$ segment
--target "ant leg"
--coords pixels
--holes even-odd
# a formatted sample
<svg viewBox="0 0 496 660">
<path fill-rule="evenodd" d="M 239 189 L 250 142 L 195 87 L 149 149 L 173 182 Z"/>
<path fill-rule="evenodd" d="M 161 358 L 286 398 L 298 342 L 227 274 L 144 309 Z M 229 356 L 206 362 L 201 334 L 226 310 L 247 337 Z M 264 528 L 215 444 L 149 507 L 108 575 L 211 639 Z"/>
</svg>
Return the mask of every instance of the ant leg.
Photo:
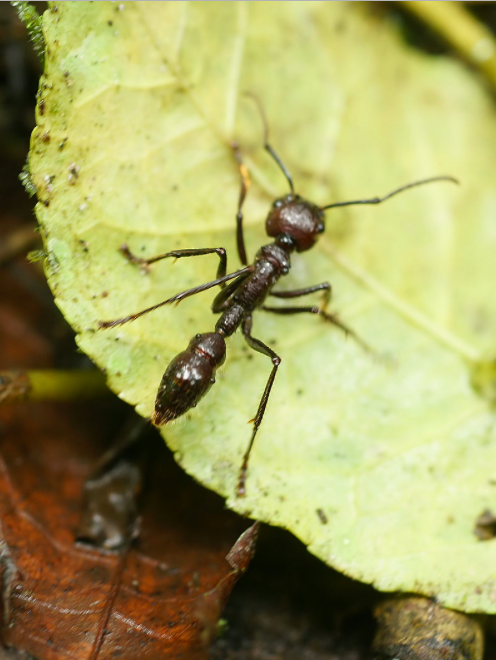
<svg viewBox="0 0 496 660">
<path fill-rule="evenodd" d="M 364 350 L 370 353 L 374 352 L 371 346 L 367 343 L 348 326 L 340 320 L 337 316 L 326 312 L 317 306 L 299 307 L 289 307 L 285 308 L 281 307 L 272 307 L 263 305 L 259 308 L 265 311 L 282 315 L 286 315 L 302 313 L 307 313 L 316 314 L 320 316 L 326 321 L 340 328 L 347 336 L 351 336 Z"/>
<path fill-rule="evenodd" d="M 243 230 L 243 220 L 242 207 L 247 193 L 251 184 L 248 170 L 242 159 L 241 153 L 238 144 L 233 142 L 232 146 L 238 165 L 240 173 L 241 188 L 239 196 L 238 207 L 236 218 L 237 226 L 236 233 L 238 254 L 241 262 L 243 265 L 247 265 L 247 260 Z"/>
<path fill-rule="evenodd" d="M 256 415 L 253 420 L 254 425 L 252 435 L 247 450 L 244 455 L 242 466 L 240 470 L 237 491 L 239 497 L 246 495 L 246 481 L 248 464 L 249 458 L 258 429 L 262 421 L 272 387 L 281 359 L 275 352 L 259 340 L 251 336 L 252 319 L 251 315 L 244 318 L 242 331 L 249 346 L 255 350 L 271 358 L 273 367 L 266 384 Z"/>
<path fill-rule="evenodd" d="M 250 273 L 254 270 L 254 266 L 248 266 L 235 272 L 216 279 L 212 281 L 182 292 L 168 299 L 132 315 L 111 321 L 100 321 L 98 325 L 101 328 L 109 328 L 119 326 L 131 321 L 133 321 L 142 316 L 163 306 L 174 302 L 178 303 L 182 300 L 195 294 L 200 293 L 218 285 L 222 285 L 228 281 L 236 278 L 242 275 Z"/>
<path fill-rule="evenodd" d="M 323 301 L 322 309 L 325 310 L 330 300 L 331 294 L 331 285 L 327 281 L 319 284 L 296 290 L 288 291 L 272 291 L 269 295 L 275 297 L 287 299 L 290 298 L 294 298 L 307 295 L 321 290 L 325 291 Z"/>
<path fill-rule="evenodd" d="M 224 311 L 230 300 L 230 299 L 240 286 L 244 280 L 248 277 L 250 273 L 248 273 L 237 278 L 232 281 L 219 292 L 212 303 L 211 308 L 214 313 L 220 313 Z"/>
<path fill-rule="evenodd" d="M 184 249 L 181 249 L 161 254 L 151 258 L 145 259 L 133 255 L 126 244 L 120 246 L 120 250 L 131 263 L 147 268 L 151 264 L 166 258 L 172 257 L 176 259 L 184 257 L 199 256 L 215 253 L 218 255 L 220 260 L 216 276 L 217 278 L 221 278 L 226 274 L 227 268 L 227 251 L 223 248 Z"/>
</svg>

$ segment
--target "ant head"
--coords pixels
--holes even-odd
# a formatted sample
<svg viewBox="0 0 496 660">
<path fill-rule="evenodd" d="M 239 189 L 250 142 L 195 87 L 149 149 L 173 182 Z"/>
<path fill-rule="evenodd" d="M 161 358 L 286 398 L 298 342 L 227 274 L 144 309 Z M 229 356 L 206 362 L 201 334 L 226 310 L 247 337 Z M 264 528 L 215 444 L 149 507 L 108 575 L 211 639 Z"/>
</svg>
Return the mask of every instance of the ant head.
<svg viewBox="0 0 496 660">
<path fill-rule="evenodd" d="M 268 235 L 275 238 L 289 237 L 297 252 L 306 251 L 314 245 L 319 235 L 325 230 L 324 215 L 323 211 L 315 205 L 295 194 L 291 193 L 283 197 L 276 199 L 273 204 L 266 221 L 266 231 Z M 283 241 L 289 243 L 287 238 Z"/>
</svg>

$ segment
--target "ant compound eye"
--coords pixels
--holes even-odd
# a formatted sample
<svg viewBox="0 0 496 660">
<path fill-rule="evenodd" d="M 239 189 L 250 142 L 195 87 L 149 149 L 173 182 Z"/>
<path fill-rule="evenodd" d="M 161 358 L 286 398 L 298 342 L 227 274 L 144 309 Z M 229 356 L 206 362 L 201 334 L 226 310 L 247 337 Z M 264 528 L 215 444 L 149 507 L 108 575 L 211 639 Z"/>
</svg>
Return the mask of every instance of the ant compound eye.
<svg viewBox="0 0 496 660">
<path fill-rule="evenodd" d="M 287 267 L 283 267 L 282 271 L 281 271 L 283 275 L 284 275 L 288 274 L 289 270 L 289 268 Z"/>
<path fill-rule="evenodd" d="M 285 198 L 285 202 L 288 203 L 294 201 L 294 195 L 290 193 Z"/>
<path fill-rule="evenodd" d="M 198 332 L 195 336 L 196 339 L 200 339 L 201 338 L 201 334 L 199 333 Z"/>
<path fill-rule="evenodd" d="M 281 199 L 277 199 L 273 202 L 272 206 L 275 208 L 279 208 L 283 206 L 283 200 Z"/>
<path fill-rule="evenodd" d="M 325 229 L 325 227 L 324 223 L 319 223 L 317 227 L 318 234 L 319 233 L 323 233 Z"/>
</svg>

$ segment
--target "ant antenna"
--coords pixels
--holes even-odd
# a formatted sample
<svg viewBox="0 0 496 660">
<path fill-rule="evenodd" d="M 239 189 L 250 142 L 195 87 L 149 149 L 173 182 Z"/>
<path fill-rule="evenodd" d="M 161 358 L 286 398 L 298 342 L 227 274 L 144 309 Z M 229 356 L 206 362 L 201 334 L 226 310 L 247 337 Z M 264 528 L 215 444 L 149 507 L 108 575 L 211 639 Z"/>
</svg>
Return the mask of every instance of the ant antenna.
<svg viewBox="0 0 496 660">
<path fill-rule="evenodd" d="M 279 157 L 271 146 L 268 141 L 269 135 L 267 119 L 260 99 L 253 92 L 246 92 L 245 95 L 251 97 L 258 107 L 262 120 L 264 128 L 264 148 L 273 158 L 280 168 L 288 182 L 292 194 L 294 195 L 294 185 L 290 173 Z"/>
<path fill-rule="evenodd" d="M 378 204 L 401 192 L 414 187 L 438 181 L 449 181 L 458 185 L 459 181 L 453 177 L 449 176 L 436 176 L 407 184 L 397 189 L 382 197 L 378 197 L 367 199 L 353 201 L 334 203 L 320 208 L 319 210 L 322 211 L 335 207 L 363 204 Z"/>
</svg>

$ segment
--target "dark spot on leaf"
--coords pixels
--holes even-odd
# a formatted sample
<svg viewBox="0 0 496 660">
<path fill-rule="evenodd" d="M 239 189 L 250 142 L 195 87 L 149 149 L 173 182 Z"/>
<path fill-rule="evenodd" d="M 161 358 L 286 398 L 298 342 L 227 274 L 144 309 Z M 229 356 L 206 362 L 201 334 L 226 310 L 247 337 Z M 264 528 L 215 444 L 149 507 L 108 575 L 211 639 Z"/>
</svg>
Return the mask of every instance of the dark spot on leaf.
<svg viewBox="0 0 496 660">
<path fill-rule="evenodd" d="M 316 511 L 317 514 L 321 523 L 323 524 L 327 524 L 328 520 L 327 517 L 324 512 L 321 508 L 318 508 Z"/>
<path fill-rule="evenodd" d="M 493 539 L 496 535 L 496 518 L 492 511 L 487 508 L 476 520 L 474 531 L 474 533 L 480 541 L 485 541 Z"/>
<path fill-rule="evenodd" d="M 471 371 L 471 385 L 478 394 L 493 404 L 496 402 L 496 360 L 481 360 L 473 364 Z"/>
<path fill-rule="evenodd" d="M 79 172 L 80 168 L 76 163 L 71 163 L 68 168 L 69 175 L 68 176 L 68 181 L 70 185 L 74 185 L 79 176 Z"/>
</svg>

